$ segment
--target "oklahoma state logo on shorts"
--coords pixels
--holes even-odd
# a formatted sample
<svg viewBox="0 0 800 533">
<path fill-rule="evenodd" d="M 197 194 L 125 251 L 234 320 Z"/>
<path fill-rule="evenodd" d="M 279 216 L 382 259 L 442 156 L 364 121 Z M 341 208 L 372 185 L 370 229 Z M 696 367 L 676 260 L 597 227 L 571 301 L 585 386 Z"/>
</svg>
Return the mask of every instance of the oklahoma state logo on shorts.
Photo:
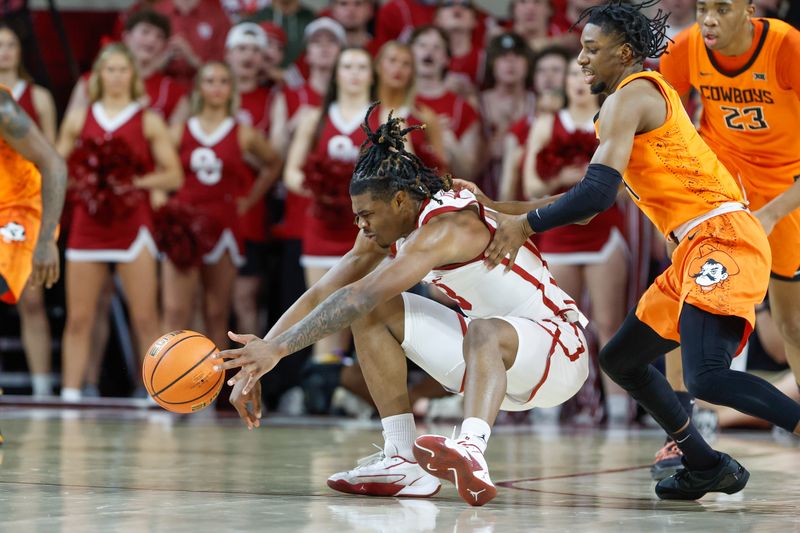
<svg viewBox="0 0 800 533">
<path fill-rule="evenodd" d="M 4 242 L 8 243 L 19 242 L 24 242 L 26 239 L 26 234 L 24 226 L 16 222 L 11 221 L 0 228 L 0 236 Z"/>
<path fill-rule="evenodd" d="M 729 277 L 737 275 L 740 271 L 740 268 L 730 255 L 717 249 L 712 246 L 707 244 L 700 245 L 700 255 L 692 260 L 689 267 L 690 275 L 703 292 L 711 292 L 719 286 L 724 287 L 724 283 Z"/>
</svg>

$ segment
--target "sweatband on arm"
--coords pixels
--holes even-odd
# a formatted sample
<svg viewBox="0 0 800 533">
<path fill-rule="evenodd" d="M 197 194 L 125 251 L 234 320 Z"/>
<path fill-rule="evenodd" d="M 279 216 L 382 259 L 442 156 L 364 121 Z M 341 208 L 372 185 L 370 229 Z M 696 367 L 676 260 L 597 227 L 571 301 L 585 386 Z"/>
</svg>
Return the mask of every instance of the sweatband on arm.
<svg viewBox="0 0 800 533">
<path fill-rule="evenodd" d="M 557 227 L 579 222 L 606 210 L 613 206 L 622 177 L 617 170 L 602 164 L 590 164 L 583 179 L 569 190 L 555 202 L 544 207 L 528 212 L 527 217 L 528 223 L 535 233 L 539 233 Z"/>
</svg>

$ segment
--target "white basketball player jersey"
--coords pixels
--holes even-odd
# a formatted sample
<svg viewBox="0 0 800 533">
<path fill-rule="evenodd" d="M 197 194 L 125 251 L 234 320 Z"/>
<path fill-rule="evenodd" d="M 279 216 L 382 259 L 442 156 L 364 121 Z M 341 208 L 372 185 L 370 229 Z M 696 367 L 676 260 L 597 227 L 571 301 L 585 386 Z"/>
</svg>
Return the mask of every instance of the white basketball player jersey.
<svg viewBox="0 0 800 533">
<path fill-rule="evenodd" d="M 505 273 L 506 261 L 489 271 L 483 262 L 483 255 L 461 264 L 442 266 L 430 272 L 423 280 L 437 286 L 459 305 L 467 316 L 475 318 L 485 318 L 495 316 L 514 316 L 538 320 L 551 319 L 555 317 L 584 326 L 588 325 L 588 320 L 578 309 L 574 300 L 558 286 L 549 271 L 539 252 L 531 241 L 527 241 L 519 251 L 512 271 Z M 493 235 L 497 224 L 485 214 L 489 209 L 480 204 L 471 192 L 464 190 L 458 192 L 450 191 L 440 191 L 431 199 L 424 202 L 417 221 L 417 228 L 427 223 L 434 217 L 445 213 L 474 208 Z M 395 251 L 401 249 L 405 240 L 401 238 L 393 247 Z"/>
</svg>

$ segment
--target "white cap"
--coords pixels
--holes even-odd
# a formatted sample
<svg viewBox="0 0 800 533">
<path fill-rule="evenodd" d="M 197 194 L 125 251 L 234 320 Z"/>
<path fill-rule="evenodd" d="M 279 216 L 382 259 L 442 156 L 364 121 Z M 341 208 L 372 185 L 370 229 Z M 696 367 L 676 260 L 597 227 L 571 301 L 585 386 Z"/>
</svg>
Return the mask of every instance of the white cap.
<svg viewBox="0 0 800 533">
<path fill-rule="evenodd" d="M 344 27 L 335 20 L 329 17 L 321 17 L 314 20 L 306 26 L 304 33 L 305 40 L 308 41 L 313 35 L 319 31 L 326 30 L 333 34 L 342 45 L 346 44 L 346 33 Z"/>
<path fill-rule="evenodd" d="M 254 45 L 261 49 L 267 48 L 267 34 L 258 24 L 251 22 L 243 22 L 232 27 L 228 32 L 225 45 L 227 49 L 233 48 L 240 45 Z"/>
</svg>

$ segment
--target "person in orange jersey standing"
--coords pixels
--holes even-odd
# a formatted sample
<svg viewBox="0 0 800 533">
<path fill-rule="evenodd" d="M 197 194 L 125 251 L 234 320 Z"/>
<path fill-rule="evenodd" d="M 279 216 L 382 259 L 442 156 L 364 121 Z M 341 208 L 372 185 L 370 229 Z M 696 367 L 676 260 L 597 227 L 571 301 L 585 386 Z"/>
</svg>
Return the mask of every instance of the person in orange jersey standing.
<svg viewBox="0 0 800 533">
<path fill-rule="evenodd" d="M 689 392 L 699 398 L 757 416 L 800 435 L 800 406 L 762 379 L 729 369 L 732 358 L 740 352 L 755 322 L 755 307 L 765 295 L 769 281 L 771 259 L 769 243 L 763 227 L 747 208 L 738 183 L 698 134 L 681 104 L 680 96 L 660 74 L 643 70 L 643 60 L 661 55 L 667 16 L 660 11 L 651 20 L 641 11 L 658 3 L 652 0 L 633 5 L 616 0 L 586 10 L 581 20 L 588 20 L 581 37 L 582 51 L 577 60 L 593 93 L 608 94 L 595 125 L 600 143 L 583 180 L 552 204 L 521 215 L 498 215 L 499 228 L 486 251 L 486 261 L 493 265 L 505 261 L 512 265 L 519 247 L 531 234 L 594 216 L 611 206 L 622 183 L 633 199 L 665 237 L 677 243 L 670 267 L 653 283 L 600 354 L 601 367 L 654 417 L 682 451 L 684 469 L 658 482 L 655 490 L 658 498 L 692 500 L 711 492 L 735 493 L 745 488 L 750 473 L 729 455 L 713 450 L 698 432 L 664 376 L 650 362 L 681 344 L 685 379 Z"/>
<path fill-rule="evenodd" d="M 52 287 L 59 278 L 59 261 L 56 239 L 57 228 L 63 205 L 66 182 L 66 165 L 42 133 L 17 103 L 8 87 L 0 86 L 0 301 L 13 304 L 17 302 L 29 278 L 32 286 Z M 0 433 L 0 444 L 4 440 Z"/>
<path fill-rule="evenodd" d="M 697 5 L 697 23 L 678 34 L 661 60 L 661 72 L 680 95 L 687 95 L 693 86 L 701 97 L 703 108 L 699 133 L 726 167 L 742 183 L 751 209 L 768 233 L 772 256 L 769 302 L 773 317 L 784 342 L 787 359 L 800 385 L 800 242 L 800 139 L 795 132 L 800 119 L 800 70 L 794 65 L 800 54 L 800 31 L 779 20 L 753 17 L 755 7 L 752 0 L 698 0 Z M 661 464 L 679 464 L 679 451 L 668 441 L 653 469 L 653 475 L 667 471 Z M 680 355 L 667 356 L 667 374 L 675 390 L 684 391 L 686 386 L 680 380 Z M 664 453 L 669 447 L 673 453 Z"/>
</svg>

